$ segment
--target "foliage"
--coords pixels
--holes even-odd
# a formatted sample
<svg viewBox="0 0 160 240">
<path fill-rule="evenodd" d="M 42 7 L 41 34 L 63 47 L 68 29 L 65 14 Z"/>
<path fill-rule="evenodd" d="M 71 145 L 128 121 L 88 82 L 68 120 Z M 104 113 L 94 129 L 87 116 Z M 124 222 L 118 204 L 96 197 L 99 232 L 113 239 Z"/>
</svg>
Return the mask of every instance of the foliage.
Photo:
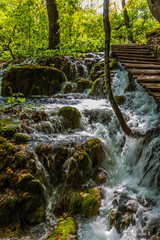
<svg viewBox="0 0 160 240">
<path fill-rule="evenodd" d="M 104 51 L 104 35 L 102 9 L 102 5 L 97 5 L 99 1 L 93 1 L 75 0 L 69 0 L 65 1 L 61 0 L 57 0 L 59 15 L 60 33 L 61 39 L 60 50 L 48 51 L 48 20 L 46 4 L 45 0 L 7 0 L 1 0 L 0 5 L 0 60 L 9 59 L 36 57 L 62 55 L 67 55 L 80 56 L 81 52 Z M 143 0 L 133 1 L 129 0 L 126 5 L 132 27 L 135 42 L 145 42 L 146 40 L 145 35 L 149 30 L 158 28 L 158 24 L 151 14 L 148 7 L 147 0 Z M 112 35 L 111 44 L 118 43 L 123 43 L 127 42 L 127 29 L 124 23 L 124 19 L 123 12 L 116 0 L 112 0 L 110 4 L 110 12 Z"/>
</svg>

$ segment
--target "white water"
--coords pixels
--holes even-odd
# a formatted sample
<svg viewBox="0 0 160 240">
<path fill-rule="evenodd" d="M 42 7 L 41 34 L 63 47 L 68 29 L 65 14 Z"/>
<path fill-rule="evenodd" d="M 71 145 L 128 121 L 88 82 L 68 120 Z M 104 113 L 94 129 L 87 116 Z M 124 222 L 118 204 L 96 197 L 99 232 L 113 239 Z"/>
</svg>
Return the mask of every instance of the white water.
<svg viewBox="0 0 160 240">
<path fill-rule="evenodd" d="M 160 173 L 160 136 L 154 136 L 152 129 L 158 129 L 160 126 L 160 114 L 158 111 L 158 107 L 153 98 L 148 96 L 142 87 L 137 84 L 136 91 L 132 93 L 128 93 L 124 94 L 124 90 L 128 82 L 127 71 L 118 71 L 113 80 L 114 94 L 123 94 L 126 98 L 126 102 L 121 108 L 127 122 L 132 129 L 145 133 L 149 130 L 152 132 L 144 137 L 134 139 L 125 137 L 113 112 L 108 100 L 97 100 L 87 99 L 85 94 L 80 94 L 75 97 L 72 95 L 61 96 L 61 98 L 47 100 L 43 99 L 38 100 L 38 103 L 44 104 L 45 111 L 50 116 L 48 122 L 43 123 L 38 127 L 34 125 L 31 132 L 32 140 L 32 144 L 36 142 L 49 142 L 63 144 L 67 142 L 82 142 L 91 137 L 97 137 L 101 139 L 105 148 L 106 157 L 102 164 L 108 174 L 108 180 L 106 184 L 102 186 L 104 193 L 104 198 L 102 202 L 99 216 L 89 220 L 81 219 L 79 226 L 78 234 L 80 240 L 141 240 L 150 239 L 144 234 L 145 230 L 153 220 L 160 221 L 160 195 L 157 189 L 157 178 Z M 113 200 L 119 200 L 122 195 L 126 196 L 127 206 L 134 205 L 136 209 L 134 216 L 135 220 L 135 225 L 131 225 L 120 234 L 113 228 L 109 229 L 108 215 L 111 210 L 115 210 L 119 207 L 113 204 Z M 82 116 L 81 127 L 75 131 L 64 132 L 54 115 L 61 106 L 73 106 L 80 110 Z M 54 197 L 50 193 L 47 210 L 48 218 L 53 218 L 50 215 Z M 144 174 L 151 166 L 153 166 L 142 182 L 141 186 L 137 186 Z M 45 239 L 45 236 L 34 238 L 28 236 L 26 239 Z M 44 166 L 38 166 L 41 170 Z"/>
</svg>

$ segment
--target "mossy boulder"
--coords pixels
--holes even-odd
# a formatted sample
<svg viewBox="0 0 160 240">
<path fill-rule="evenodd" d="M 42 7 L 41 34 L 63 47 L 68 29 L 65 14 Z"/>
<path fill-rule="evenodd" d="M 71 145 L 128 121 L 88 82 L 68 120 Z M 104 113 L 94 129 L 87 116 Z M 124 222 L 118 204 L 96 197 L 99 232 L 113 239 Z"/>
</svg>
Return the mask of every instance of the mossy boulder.
<svg viewBox="0 0 160 240">
<path fill-rule="evenodd" d="M 29 140 L 29 136 L 24 134 L 19 133 L 15 133 L 14 136 L 14 140 L 16 144 L 26 144 Z"/>
<path fill-rule="evenodd" d="M 10 68 L 5 75 L 2 80 L 2 96 L 8 96 L 9 94 L 9 90 L 8 86 L 12 88 L 13 93 L 17 93 L 18 92 L 22 93 L 26 96 L 31 95 L 51 95 L 56 93 L 60 91 L 61 89 L 61 84 L 66 81 L 66 77 L 64 73 L 61 71 L 57 69 L 52 67 L 30 66 L 18 66 Z"/>
<path fill-rule="evenodd" d="M 36 148 L 36 152 L 38 156 L 40 162 L 41 162 L 48 172 L 49 173 L 52 184 L 56 185 L 58 183 L 62 182 L 62 167 L 65 162 L 68 158 L 70 154 L 69 150 L 64 146 L 58 147 L 49 146 L 43 145 L 41 145 Z"/>
<path fill-rule="evenodd" d="M 91 160 L 92 164 L 93 168 L 94 167 L 100 164 L 102 161 L 104 154 L 103 146 L 101 140 L 97 138 L 91 138 L 93 139 L 89 139 L 83 146 L 86 152 L 89 156 Z"/>
<path fill-rule="evenodd" d="M 86 195 L 83 199 L 81 209 L 83 216 L 88 218 L 93 216 L 98 215 L 101 202 L 101 199 L 100 192 L 98 188 L 91 188 L 93 189 L 89 189 L 87 194 Z"/>
<path fill-rule="evenodd" d="M 80 213 L 81 205 L 83 200 L 83 196 L 79 193 L 81 192 L 75 192 L 75 194 L 74 192 L 70 198 L 69 205 L 68 209 L 71 214 L 76 214 Z"/>
<path fill-rule="evenodd" d="M 102 62 L 96 63 L 93 68 L 93 71 L 97 71 L 104 70 L 104 61 Z"/>
<path fill-rule="evenodd" d="M 99 78 L 100 78 L 100 76 L 104 74 L 104 70 L 99 70 L 101 71 L 92 71 L 90 74 L 90 78 L 93 82 L 94 81 Z"/>
<path fill-rule="evenodd" d="M 64 173 L 65 184 L 69 186 L 75 187 L 79 187 L 91 177 L 92 171 L 92 165 L 91 160 L 88 154 L 84 151 L 77 151 L 66 163 L 66 171 L 64 171 L 65 175 Z"/>
<path fill-rule="evenodd" d="M 64 72 L 67 77 L 67 78 L 69 81 L 73 81 L 75 79 L 76 75 L 76 70 L 74 66 L 72 66 L 72 64 L 70 60 L 66 57 L 60 56 L 57 56 L 53 57 L 44 57 L 38 60 L 38 63 L 42 66 L 47 66 L 56 68 L 63 72 Z"/>
<path fill-rule="evenodd" d="M 115 70 L 119 69 L 119 67 L 117 59 L 112 59 L 110 65 L 109 66 L 110 70 Z"/>
<path fill-rule="evenodd" d="M 93 82 L 92 85 L 90 93 L 89 91 L 89 96 L 91 97 L 95 97 L 106 98 L 107 96 L 106 89 L 105 85 L 104 76 L 100 75 L 103 76 Z"/>
<path fill-rule="evenodd" d="M 74 92 L 77 92 L 82 93 L 87 89 L 89 89 L 92 85 L 91 81 L 88 80 L 83 78 L 78 78 L 76 82 L 77 84 L 76 89 L 75 87 Z"/>
<path fill-rule="evenodd" d="M 70 128 L 72 129 L 79 128 L 80 124 L 81 115 L 78 109 L 77 109 L 73 107 L 63 107 L 59 109 L 59 115 L 62 116 L 64 121 L 63 121 L 65 129 L 66 128 Z"/>
<path fill-rule="evenodd" d="M 55 212 L 56 215 L 62 214 L 62 212 L 66 211 L 70 213 L 71 214 L 78 214 L 80 215 L 88 218 L 97 215 L 99 212 L 99 210 L 101 202 L 101 195 L 100 191 L 96 186 L 95 188 L 91 188 L 87 190 L 74 188 L 65 189 L 65 190 L 59 200 L 59 206 L 57 206 L 57 208 Z"/>
<path fill-rule="evenodd" d="M 114 99 L 117 105 L 123 105 L 125 102 L 125 97 L 121 95 L 116 95 L 115 94 Z"/>
<path fill-rule="evenodd" d="M 0 135 L 5 138 L 10 139 L 12 138 L 16 131 L 14 127 L 10 127 L 4 126 L 5 127 L 0 126 Z"/>
<path fill-rule="evenodd" d="M 129 83 L 125 89 L 124 92 L 131 92 L 135 91 L 135 86 L 133 82 L 129 82 Z"/>
<path fill-rule="evenodd" d="M 55 229 L 50 235 L 47 239 L 50 240 L 60 239 L 63 240 L 72 240 L 70 239 L 74 240 L 78 239 L 77 234 L 77 229 L 76 222 L 73 217 L 69 217 L 69 216 L 65 218 L 62 217 L 61 219 L 62 219 L 58 224 Z"/>
<path fill-rule="evenodd" d="M 8 199 L 8 198 L 5 199 L 0 201 L 0 225 L 1 227 L 5 227 L 13 223 L 18 222 L 19 218 L 20 210 L 19 212 L 20 200 L 19 201 L 18 197 L 13 196 Z"/>
</svg>

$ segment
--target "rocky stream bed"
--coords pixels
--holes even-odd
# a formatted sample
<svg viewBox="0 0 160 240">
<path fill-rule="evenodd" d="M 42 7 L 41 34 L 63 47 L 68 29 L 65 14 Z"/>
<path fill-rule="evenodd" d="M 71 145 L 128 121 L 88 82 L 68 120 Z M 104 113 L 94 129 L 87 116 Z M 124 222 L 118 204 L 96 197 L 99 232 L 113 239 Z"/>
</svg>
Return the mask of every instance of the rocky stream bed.
<svg viewBox="0 0 160 240">
<path fill-rule="evenodd" d="M 160 141 L 160 118 L 159 107 L 154 100 L 138 83 L 130 81 L 124 68 L 113 59 L 110 64 L 113 90 L 116 101 L 119 105 L 129 126 L 144 134 L 144 137 L 130 138 L 124 135 L 107 99 L 104 81 L 104 70 L 103 53 L 91 53 L 82 58 L 64 57 L 49 59 L 39 59 L 31 62 L 25 61 L 21 64 L 17 63 L 1 70 L 0 90 L 1 94 L 0 101 L 0 227 L 0 239 L 32 239 L 37 240 L 50 239 L 109 240 L 160 240 Z M 25 95 L 25 102 L 21 105 L 17 104 L 19 96 L 11 103 L 6 104 L 6 96 L 19 92 Z"/>
</svg>

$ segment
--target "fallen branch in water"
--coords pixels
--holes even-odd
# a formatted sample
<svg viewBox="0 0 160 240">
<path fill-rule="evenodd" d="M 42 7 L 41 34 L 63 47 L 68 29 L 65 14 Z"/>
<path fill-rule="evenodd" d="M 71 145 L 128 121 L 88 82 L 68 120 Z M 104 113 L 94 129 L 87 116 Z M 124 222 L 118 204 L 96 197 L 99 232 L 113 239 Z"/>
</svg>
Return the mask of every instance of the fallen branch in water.
<svg viewBox="0 0 160 240">
<path fill-rule="evenodd" d="M 138 185 L 139 186 L 140 186 L 143 180 L 148 173 L 153 167 L 152 165 L 145 173 Z"/>
</svg>

